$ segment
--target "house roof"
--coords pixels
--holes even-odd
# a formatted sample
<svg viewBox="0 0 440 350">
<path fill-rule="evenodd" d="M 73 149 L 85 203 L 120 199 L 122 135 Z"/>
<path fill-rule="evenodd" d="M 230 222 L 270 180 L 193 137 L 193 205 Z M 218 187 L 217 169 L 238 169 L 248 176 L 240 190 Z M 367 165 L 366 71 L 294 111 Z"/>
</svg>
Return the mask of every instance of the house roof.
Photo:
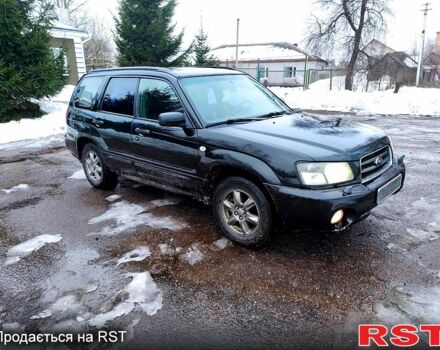
<svg viewBox="0 0 440 350">
<path fill-rule="evenodd" d="M 297 45 L 286 42 L 269 42 L 267 43 L 239 44 L 239 61 L 243 62 L 244 61 L 279 61 L 286 60 L 284 61 L 297 60 L 304 60 L 307 54 L 309 60 L 328 62 L 317 56 L 311 55 L 300 49 Z M 236 47 L 235 43 L 230 45 L 222 45 L 212 50 L 211 53 L 219 60 L 223 62 L 228 61 L 235 61 L 236 55 Z"/>
<path fill-rule="evenodd" d="M 434 52 L 432 52 L 425 56 L 423 63 L 424 65 L 433 66 L 440 66 L 440 55 L 439 55 Z"/>
<path fill-rule="evenodd" d="M 380 58 L 384 56 L 384 55 L 388 53 L 394 52 L 396 51 L 385 44 L 376 39 L 372 39 L 363 49 L 364 52 L 369 56 L 376 58 Z"/>
<path fill-rule="evenodd" d="M 60 38 L 70 38 L 79 37 L 86 38 L 89 36 L 87 32 L 64 23 L 58 20 L 57 20 L 53 22 L 51 30 L 51 34 L 53 37 Z"/>
</svg>

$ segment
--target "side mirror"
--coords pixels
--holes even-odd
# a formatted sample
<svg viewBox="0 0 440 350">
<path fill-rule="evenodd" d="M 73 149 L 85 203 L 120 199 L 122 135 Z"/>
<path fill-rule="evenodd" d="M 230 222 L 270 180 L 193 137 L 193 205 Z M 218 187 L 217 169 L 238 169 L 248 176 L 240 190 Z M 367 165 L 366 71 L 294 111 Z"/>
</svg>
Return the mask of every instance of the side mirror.
<svg viewBox="0 0 440 350">
<path fill-rule="evenodd" d="M 186 120 L 184 114 L 180 112 L 168 112 L 166 113 L 161 113 L 159 116 L 159 124 L 160 126 L 173 127 L 184 127 L 186 124 Z"/>
</svg>

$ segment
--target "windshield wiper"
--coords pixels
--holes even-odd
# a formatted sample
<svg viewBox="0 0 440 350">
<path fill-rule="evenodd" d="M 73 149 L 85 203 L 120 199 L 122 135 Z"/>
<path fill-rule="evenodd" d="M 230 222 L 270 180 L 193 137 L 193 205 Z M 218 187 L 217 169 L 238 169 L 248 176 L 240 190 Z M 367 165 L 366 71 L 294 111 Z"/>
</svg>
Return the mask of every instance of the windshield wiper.
<svg viewBox="0 0 440 350">
<path fill-rule="evenodd" d="M 275 111 L 277 112 L 272 112 L 259 116 L 258 118 L 262 119 L 265 118 L 271 118 L 282 115 L 289 115 L 293 113 L 292 111 Z"/>
<path fill-rule="evenodd" d="M 289 115 L 293 113 L 292 111 L 277 111 L 254 117 L 238 118 L 233 118 L 229 119 L 219 122 L 213 123 L 208 125 L 209 127 L 214 126 L 225 124 L 229 125 L 232 124 L 239 123 L 243 123 L 255 121 L 259 121 L 270 118 L 276 117 L 276 116 L 288 114 Z"/>
</svg>

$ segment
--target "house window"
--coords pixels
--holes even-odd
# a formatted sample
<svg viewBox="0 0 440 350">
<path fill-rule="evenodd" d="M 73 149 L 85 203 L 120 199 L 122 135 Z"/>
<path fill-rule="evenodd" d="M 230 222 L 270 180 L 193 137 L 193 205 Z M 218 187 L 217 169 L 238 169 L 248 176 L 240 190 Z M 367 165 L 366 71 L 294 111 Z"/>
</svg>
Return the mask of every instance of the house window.
<svg viewBox="0 0 440 350">
<path fill-rule="evenodd" d="M 260 65 L 260 74 L 259 72 L 260 79 L 263 78 L 263 79 L 268 78 L 269 72 L 269 68 L 267 67 L 261 67 Z"/>
<path fill-rule="evenodd" d="M 296 67 L 284 67 L 284 78 L 292 78 L 296 76 Z"/>
</svg>

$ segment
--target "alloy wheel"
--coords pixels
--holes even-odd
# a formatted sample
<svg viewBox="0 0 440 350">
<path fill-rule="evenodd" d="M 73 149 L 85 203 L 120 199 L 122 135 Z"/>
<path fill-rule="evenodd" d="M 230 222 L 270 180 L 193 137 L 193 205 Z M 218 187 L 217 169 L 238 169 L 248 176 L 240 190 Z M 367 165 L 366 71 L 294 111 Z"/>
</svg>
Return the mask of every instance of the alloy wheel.
<svg viewBox="0 0 440 350">
<path fill-rule="evenodd" d="M 101 181 L 103 174 L 103 168 L 100 160 L 98 155 L 93 151 L 88 151 L 86 155 L 85 161 L 85 165 L 87 173 L 87 174 L 95 183 L 99 183 Z"/>
<path fill-rule="evenodd" d="M 259 226 L 259 210 L 255 199 L 247 193 L 241 190 L 236 189 L 227 193 L 223 200 L 223 213 L 224 219 L 229 228 L 236 233 L 242 236 L 249 236 L 255 233 Z"/>
</svg>

